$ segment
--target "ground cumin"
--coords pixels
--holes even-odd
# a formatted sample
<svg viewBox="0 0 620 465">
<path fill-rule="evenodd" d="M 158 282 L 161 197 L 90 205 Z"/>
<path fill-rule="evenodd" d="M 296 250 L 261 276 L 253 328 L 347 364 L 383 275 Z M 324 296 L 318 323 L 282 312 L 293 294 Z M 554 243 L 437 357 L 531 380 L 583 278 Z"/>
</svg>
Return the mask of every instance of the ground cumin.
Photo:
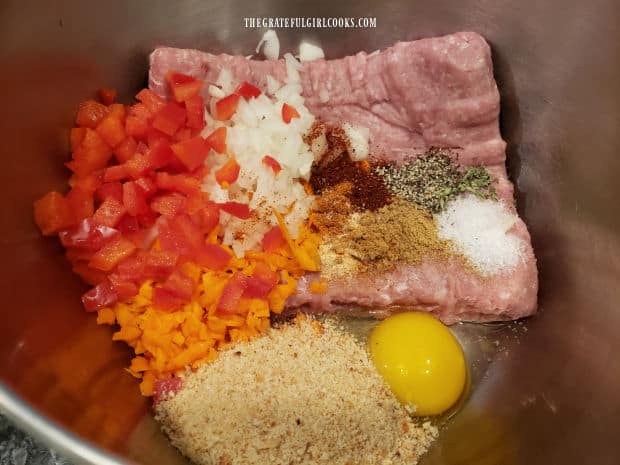
<svg viewBox="0 0 620 465">
<path fill-rule="evenodd" d="M 432 215 L 417 208 L 411 203 L 400 198 L 374 212 L 353 213 L 344 227 L 341 234 L 331 236 L 325 239 L 320 249 L 323 266 L 322 273 L 330 278 L 361 272 L 380 272 L 388 270 L 398 264 L 419 264 L 426 258 L 443 258 L 452 255 L 450 242 L 439 239 Z"/>
</svg>

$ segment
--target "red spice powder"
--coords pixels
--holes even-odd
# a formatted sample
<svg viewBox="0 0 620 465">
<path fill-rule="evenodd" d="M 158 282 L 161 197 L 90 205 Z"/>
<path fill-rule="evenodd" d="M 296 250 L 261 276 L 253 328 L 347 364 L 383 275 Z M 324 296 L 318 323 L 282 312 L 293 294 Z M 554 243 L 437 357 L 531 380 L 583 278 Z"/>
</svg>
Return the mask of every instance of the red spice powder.
<svg viewBox="0 0 620 465">
<path fill-rule="evenodd" d="M 314 167 L 311 174 L 310 183 L 315 193 L 319 194 L 328 189 L 342 183 L 350 183 L 352 187 L 347 195 L 354 209 L 359 210 L 376 210 L 391 202 L 392 196 L 382 179 L 371 170 L 367 163 L 353 161 L 350 157 L 349 153 L 345 151 L 335 158 L 323 164 L 319 164 Z"/>
</svg>

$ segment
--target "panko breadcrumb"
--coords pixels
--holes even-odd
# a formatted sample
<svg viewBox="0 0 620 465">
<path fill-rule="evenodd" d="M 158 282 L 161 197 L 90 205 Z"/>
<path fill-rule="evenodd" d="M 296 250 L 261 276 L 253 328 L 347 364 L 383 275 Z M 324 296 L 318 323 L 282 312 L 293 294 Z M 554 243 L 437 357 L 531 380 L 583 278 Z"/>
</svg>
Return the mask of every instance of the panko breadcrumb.
<svg viewBox="0 0 620 465">
<path fill-rule="evenodd" d="M 201 465 L 303 464 L 356 465 L 414 465 L 437 435 L 437 429 L 428 423 L 421 425 L 415 423 L 374 368 L 363 345 L 351 335 L 340 330 L 334 322 L 321 323 L 304 317 L 293 324 L 271 329 L 266 336 L 235 345 L 220 354 L 215 361 L 184 377 L 182 390 L 156 405 L 156 417 L 175 446 L 190 459 Z"/>
</svg>

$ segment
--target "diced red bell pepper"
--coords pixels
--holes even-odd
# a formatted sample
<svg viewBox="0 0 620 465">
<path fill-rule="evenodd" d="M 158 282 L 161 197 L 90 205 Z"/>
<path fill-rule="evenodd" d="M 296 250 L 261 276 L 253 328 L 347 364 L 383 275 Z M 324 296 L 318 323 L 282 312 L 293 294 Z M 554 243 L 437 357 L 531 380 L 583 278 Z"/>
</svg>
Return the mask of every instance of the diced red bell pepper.
<svg viewBox="0 0 620 465">
<path fill-rule="evenodd" d="M 230 253 L 218 244 L 206 244 L 201 247 L 193 254 L 192 259 L 200 265 L 210 269 L 218 271 L 226 268 L 232 257 Z"/>
<path fill-rule="evenodd" d="M 190 170 L 193 170 L 203 164 L 209 152 L 210 147 L 206 140 L 201 137 L 197 137 L 171 145 L 171 148 L 176 157 Z"/>
<path fill-rule="evenodd" d="M 129 281 L 136 283 L 141 283 L 147 278 L 145 267 L 146 258 L 145 253 L 138 253 L 124 260 L 118 264 L 115 272 L 122 280 Z"/>
<path fill-rule="evenodd" d="M 113 104 L 116 98 L 117 94 L 117 93 L 116 89 L 112 88 L 99 88 L 98 93 L 99 97 L 103 104 L 108 105 L 109 105 Z"/>
<path fill-rule="evenodd" d="M 240 272 L 236 272 L 231 278 L 225 286 L 222 292 L 222 294 L 216 308 L 216 311 L 223 314 L 234 314 L 238 312 L 239 303 L 248 284 L 248 277 Z"/>
<path fill-rule="evenodd" d="M 158 214 L 150 210 L 146 213 L 138 216 L 137 218 L 141 227 L 144 228 L 149 228 L 154 225 L 158 217 Z"/>
<path fill-rule="evenodd" d="M 220 215 L 220 208 L 215 202 L 207 201 L 203 208 L 199 209 L 196 214 L 198 218 L 197 222 L 200 226 L 201 230 L 205 233 L 209 233 L 219 223 Z"/>
<path fill-rule="evenodd" d="M 205 110 L 205 105 L 203 97 L 200 95 L 195 95 L 185 100 L 185 104 L 187 115 L 187 119 L 186 123 L 187 127 L 196 129 L 200 129 L 204 128 L 205 124 L 205 120 L 204 116 Z"/>
<path fill-rule="evenodd" d="M 78 151 L 81 150 L 106 150 L 111 152 L 109 145 L 105 141 L 99 134 L 97 131 L 86 127 L 86 130 Z M 74 154 L 74 160 L 76 157 L 74 152 Z"/>
<path fill-rule="evenodd" d="M 49 192 L 41 198 L 34 202 L 34 216 L 36 224 L 44 235 L 52 235 L 70 226 L 74 221 L 74 219 L 69 202 L 63 195 L 57 192 Z"/>
<path fill-rule="evenodd" d="M 88 265 L 95 269 L 106 271 L 112 270 L 116 265 L 126 258 L 132 255 L 136 249 L 135 244 L 129 240 L 121 236 L 120 236 L 115 240 L 107 244 L 94 254 Z"/>
<path fill-rule="evenodd" d="M 123 261 L 117 266 L 116 271 L 123 279 L 132 281 L 138 284 L 142 283 L 148 279 L 154 279 L 160 281 L 166 279 L 170 273 L 174 270 L 179 257 L 177 253 L 151 250 L 147 252 L 139 252 Z"/>
<path fill-rule="evenodd" d="M 182 304 L 190 301 L 192 296 L 195 285 L 194 281 L 180 270 L 176 268 L 166 280 L 161 287 L 154 288 L 153 303 L 155 307 L 164 310 L 171 310 Z"/>
<path fill-rule="evenodd" d="M 129 215 L 136 216 L 147 212 L 149 207 L 146 202 L 146 194 L 136 182 L 131 181 L 123 183 L 123 203 Z"/>
<path fill-rule="evenodd" d="M 151 241 L 147 246 L 147 237 L 148 239 L 147 229 L 140 227 L 132 232 L 128 232 L 124 234 L 126 238 L 132 242 L 138 249 L 143 249 L 152 246 Z M 126 218 L 132 218 L 131 224 L 135 221 L 141 227 L 138 217 L 132 217 L 127 215 Z M 123 223 L 124 219 L 120 222 Z"/>
<path fill-rule="evenodd" d="M 104 182 L 109 183 L 118 181 L 129 178 L 130 174 L 128 169 L 125 163 L 124 164 L 109 166 L 104 172 Z"/>
<path fill-rule="evenodd" d="M 125 131 L 127 135 L 138 138 L 142 138 L 146 136 L 149 126 L 149 124 L 147 120 L 134 116 L 129 115 L 126 119 L 125 124 Z"/>
<path fill-rule="evenodd" d="M 195 286 L 194 280 L 179 269 L 175 269 L 168 277 L 161 287 L 168 291 L 173 295 L 187 302 L 191 300 Z"/>
<path fill-rule="evenodd" d="M 208 204 L 209 200 L 209 195 L 204 192 L 197 191 L 187 196 L 187 201 L 185 207 L 185 212 L 190 215 L 196 224 L 200 224 L 200 221 L 194 217 L 197 212 L 202 209 Z"/>
<path fill-rule="evenodd" d="M 300 115 L 296 109 L 292 106 L 285 103 L 284 103 L 282 107 L 282 117 L 283 121 L 287 124 L 289 124 L 293 118 L 300 118 Z"/>
<path fill-rule="evenodd" d="M 251 98 L 255 98 L 261 95 L 261 90 L 255 86 L 251 84 L 246 81 L 239 85 L 235 92 L 236 93 L 248 100 Z"/>
<path fill-rule="evenodd" d="M 69 192 L 66 197 L 72 212 L 75 222 L 78 222 L 93 215 L 94 211 L 94 201 L 93 194 L 79 187 L 74 187 Z"/>
<path fill-rule="evenodd" d="M 222 210 L 228 213 L 241 219 L 247 219 L 251 216 L 251 212 L 248 205 L 243 203 L 235 202 L 227 202 L 219 205 Z"/>
<path fill-rule="evenodd" d="M 79 106 L 75 121 L 77 126 L 94 129 L 104 117 L 108 115 L 109 111 L 106 106 L 93 100 L 87 100 L 79 104 Z"/>
<path fill-rule="evenodd" d="M 143 103 L 149 111 L 151 115 L 155 115 L 166 103 L 162 98 L 149 89 L 145 88 L 140 91 L 136 96 L 136 99 Z"/>
<path fill-rule="evenodd" d="M 200 192 L 200 181 L 193 177 L 181 174 L 177 175 L 173 175 L 166 172 L 157 172 L 156 174 L 155 181 L 158 188 L 168 190 L 179 192 L 189 195 L 194 195 Z"/>
<path fill-rule="evenodd" d="M 116 181 L 117 182 L 108 182 L 101 185 L 95 192 L 95 197 L 98 201 L 103 202 L 109 197 L 115 198 L 118 202 L 122 202 L 123 191 L 122 186 L 120 182 Z"/>
<path fill-rule="evenodd" d="M 139 153 L 136 153 L 133 158 L 128 161 L 124 164 L 127 168 L 130 176 L 134 180 L 144 176 L 147 171 L 151 168 L 150 164 L 150 160 L 148 155 L 144 155 Z"/>
<path fill-rule="evenodd" d="M 151 126 L 147 131 L 146 140 L 147 145 L 150 147 L 157 143 L 161 141 L 169 143 L 172 143 L 173 139 L 174 138 L 156 128 Z"/>
<path fill-rule="evenodd" d="M 147 155 L 144 155 L 140 153 L 136 153 L 132 159 L 120 165 L 109 166 L 104 173 L 104 182 L 111 182 L 130 178 L 137 179 L 143 176 L 150 168 L 150 161 Z"/>
<path fill-rule="evenodd" d="M 168 142 L 160 139 L 154 142 L 150 147 L 147 153 L 150 169 L 155 170 L 163 167 L 167 165 L 171 162 L 174 157 L 173 153 Z"/>
<path fill-rule="evenodd" d="M 170 394 L 175 394 L 181 391 L 183 383 L 182 378 L 178 377 L 172 377 L 165 379 L 158 379 L 154 382 L 153 391 L 153 401 L 154 405 L 156 405 L 163 400 L 167 398 Z"/>
<path fill-rule="evenodd" d="M 213 150 L 218 153 L 226 153 L 226 138 L 227 132 L 226 127 L 220 127 L 213 131 L 206 139 L 206 141 Z"/>
<path fill-rule="evenodd" d="M 270 286 L 266 283 L 252 276 L 248 280 L 248 284 L 243 293 L 243 297 L 248 297 L 252 299 L 264 299 L 269 293 L 274 286 Z"/>
<path fill-rule="evenodd" d="M 99 124 L 96 129 L 97 132 L 101 137 L 110 147 L 114 148 L 124 140 L 126 136 L 123 122 L 121 120 L 117 115 L 109 114 Z"/>
<path fill-rule="evenodd" d="M 94 214 L 93 219 L 96 224 L 111 227 L 115 227 L 126 212 L 126 209 L 122 203 L 112 197 L 107 197 L 101 204 Z"/>
<path fill-rule="evenodd" d="M 134 233 L 140 232 L 140 224 L 136 216 L 124 215 L 116 227 L 120 232 L 122 234 L 128 238 L 133 241 L 134 237 L 133 238 Z M 140 243 L 136 245 L 141 245 Z"/>
<path fill-rule="evenodd" d="M 120 234 L 118 230 L 111 227 L 98 224 L 91 218 L 87 218 L 65 230 L 59 232 L 59 237 L 63 246 L 68 249 L 75 249 L 98 250 L 108 243 L 117 239 Z"/>
<path fill-rule="evenodd" d="M 136 153 L 145 154 L 147 154 L 149 147 L 147 144 L 142 141 L 138 141 L 138 143 L 136 149 Z"/>
<path fill-rule="evenodd" d="M 190 257 L 202 244 L 204 239 L 204 235 L 198 226 L 194 224 L 188 216 L 182 214 L 177 216 L 172 220 L 163 221 L 158 225 L 161 250 L 171 252 Z"/>
<path fill-rule="evenodd" d="M 79 261 L 74 263 L 72 267 L 72 271 L 78 275 L 82 280 L 91 285 L 95 286 L 102 282 L 106 280 L 108 274 L 100 270 L 96 270 L 88 266 L 88 263 L 83 261 Z"/>
<path fill-rule="evenodd" d="M 176 192 L 171 194 L 158 195 L 151 200 L 150 206 L 152 210 L 168 218 L 172 218 L 184 210 L 187 200 L 185 196 Z"/>
<path fill-rule="evenodd" d="M 101 185 L 103 180 L 103 170 L 97 170 L 85 176 L 72 175 L 69 180 L 69 185 L 73 188 L 78 187 L 88 192 L 94 193 Z"/>
<path fill-rule="evenodd" d="M 175 102 L 169 102 L 156 113 L 151 126 L 167 135 L 172 136 L 184 124 L 186 117 L 186 111 L 184 107 Z"/>
<path fill-rule="evenodd" d="M 108 106 L 108 108 L 110 113 L 108 114 L 113 115 L 119 119 L 120 121 L 124 122 L 127 114 L 127 107 L 125 107 L 125 105 L 118 103 L 113 103 Z"/>
<path fill-rule="evenodd" d="M 236 112 L 240 97 L 239 95 L 234 93 L 217 101 L 215 107 L 216 107 L 215 116 L 214 114 L 215 119 L 222 121 L 229 120 Z"/>
<path fill-rule="evenodd" d="M 178 130 L 173 137 L 174 142 L 180 142 L 188 140 L 192 138 L 192 132 L 190 128 L 186 127 Z"/>
<path fill-rule="evenodd" d="M 233 183 L 237 180 L 240 170 L 240 166 L 234 158 L 230 158 L 222 167 L 215 172 L 215 178 L 218 183 L 223 186 L 224 186 L 226 182 L 226 186 L 227 186 Z"/>
<path fill-rule="evenodd" d="M 174 270 L 178 260 L 178 254 L 173 252 L 159 251 L 150 251 L 144 255 L 144 272 L 146 277 L 159 280 L 167 278 Z"/>
<path fill-rule="evenodd" d="M 266 298 L 269 293 L 279 282 L 279 277 L 277 273 L 271 270 L 269 266 L 261 262 L 258 262 L 251 277 L 248 278 L 247 285 L 243 295 L 250 298 Z"/>
<path fill-rule="evenodd" d="M 141 177 L 136 179 L 135 183 L 141 188 L 147 198 L 149 198 L 157 192 L 157 187 L 154 180 L 149 177 Z"/>
<path fill-rule="evenodd" d="M 104 168 L 107 164 L 112 155 L 112 150 L 108 145 L 99 135 L 96 131 L 88 128 L 86 132 L 79 148 L 73 152 L 73 160 L 66 165 L 79 176 L 85 176 L 97 170 Z"/>
<path fill-rule="evenodd" d="M 70 129 L 70 146 L 72 152 L 78 149 L 82 142 L 86 133 L 86 128 L 82 127 L 75 127 Z"/>
<path fill-rule="evenodd" d="M 264 251 L 269 253 L 273 253 L 279 251 L 285 244 L 285 240 L 283 236 L 282 232 L 279 226 L 275 226 L 267 232 L 264 236 L 261 242 Z"/>
<path fill-rule="evenodd" d="M 193 77 L 180 73 L 171 71 L 167 73 L 166 78 L 171 89 L 175 100 L 178 102 L 182 102 L 186 101 L 190 98 L 199 94 L 204 84 L 204 82 Z"/>
<path fill-rule="evenodd" d="M 128 107 L 128 117 L 131 116 L 147 122 L 151 119 L 154 114 L 144 103 L 138 103 Z"/>
<path fill-rule="evenodd" d="M 118 301 L 118 297 L 112 288 L 111 283 L 107 280 L 105 280 L 84 294 L 81 299 L 86 311 L 95 311 L 113 304 Z"/>
<path fill-rule="evenodd" d="M 133 136 L 127 136 L 123 141 L 114 148 L 113 152 L 117 160 L 121 164 L 129 160 L 134 156 L 137 151 L 137 142 Z"/>
<path fill-rule="evenodd" d="M 123 279 L 122 277 L 115 273 L 109 275 L 108 279 L 109 279 L 112 289 L 117 296 L 120 301 L 122 301 L 137 295 L 139 290 L 137 285 L 133 282 L 128 280 Z"/>
<path fill-rule="evenodd" d="M 174 295 L 169 291 L 161 287 L 157 287 L 154 289 L 152 302 L 154 307 L 160 310 L 172 311 L 182 305 L 183 303 L 182 299 Z"/>
<path fill-rule="evenodd" d="M 262 160 L 263 164 L 269 167 L 273 170 L 275 174 L 278 174 L 281 170 L 281 166 L 279 162 L 274 158 L 269 155 L 265 155 Z"/>
</svg>

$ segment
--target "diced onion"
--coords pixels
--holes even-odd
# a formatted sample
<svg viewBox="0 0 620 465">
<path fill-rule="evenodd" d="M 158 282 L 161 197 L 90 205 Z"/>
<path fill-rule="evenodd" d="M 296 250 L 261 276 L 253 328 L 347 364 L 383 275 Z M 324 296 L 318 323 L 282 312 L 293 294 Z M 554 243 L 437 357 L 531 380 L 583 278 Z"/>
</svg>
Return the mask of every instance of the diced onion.
<svg viewBox="0 0 620 465">
<path fill-rule="evenodd" d="M 323 59 L 325 56 L 324 52 L 322 48 L 316 45 L 306 42 L 301 42 L 299 46 L 299 58 L 301 62 L 317 60 L 318 59 Z"/>
<path fill-rule="evenodd" d="M 266 31 L 256 47 L 256 53 L 258 53 L 263 45 L 263 53 L 265 57 L 269 60 L 277 60 L 279 56 L 280 46 L 279 40 L 276 31 L 271 29 Z"/>
<path fill-rule="evenodd" d="M 360 161 L 367 158 L 369 154 L 369 132 L 367 128 L 352 125 L 348 123 L 344 123 L 342 127 L 350 143 L 351 152 L 350 155 L 353 160 Z"/>
</svg>

